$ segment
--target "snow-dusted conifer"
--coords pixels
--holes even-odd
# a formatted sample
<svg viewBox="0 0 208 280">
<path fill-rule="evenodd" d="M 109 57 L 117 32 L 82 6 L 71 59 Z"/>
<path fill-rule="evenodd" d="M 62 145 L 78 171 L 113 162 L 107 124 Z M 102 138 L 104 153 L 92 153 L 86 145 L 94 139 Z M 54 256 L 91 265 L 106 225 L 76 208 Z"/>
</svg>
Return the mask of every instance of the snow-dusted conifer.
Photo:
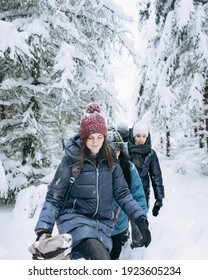
<svg viewBox="0 0 208 280">
<path fill-rule="evenodd" d="M 40 1 L 2 0 L 0 6 L 0 33 L 5 37 L 0 42 L 0 65 L 1 125 L 1 144 L 0 152 L 8 180 L 8 185 L 11 191 L 8 200 L 14 198 L 17 191 L 31 184 L 39 184 L 39 180 L 49 172 L 50 168 L 56 166 L 57 160 L 61 158 L 65 142 L 78 129 L 79 121 L 86 103 L 94 101 L 99 103 L 110 122 L 114 117 L 114 109 L 117 103 L 111 66 L 111 62 L 113 47 L 121 46 L 128 47 L 124 38 L 125 30 L 121 24 L 121 11 L 111 0 L 105 1 L 71 1 L 67 0 L 61 1 Z"/>
<path fill-rule="evenodd" d="M 152 117 L 151 122 L 163 132 L 167 129 L 174 131 L 183 127 L 185 134 L 193 135 L 196 119 L 200 118 L 205 106 L 203 99 L 206 84 L 208 64 L 208 37 L 207 33 L 208 27 L 207 19 L 208 13 L 208 3 L 200 1 L 187 0 L 167 1 L 152 1 L 144 0 L 138 1 L 139 21 L 139 27 L 141 34 L 141 41 L 139 47 L 142 53 L 142 58 L 138 80 L 138 90 L 136 95 L 137 111 L 137 116 L 140 117 L 148 111 L 151 112 Z"/>
</svg>

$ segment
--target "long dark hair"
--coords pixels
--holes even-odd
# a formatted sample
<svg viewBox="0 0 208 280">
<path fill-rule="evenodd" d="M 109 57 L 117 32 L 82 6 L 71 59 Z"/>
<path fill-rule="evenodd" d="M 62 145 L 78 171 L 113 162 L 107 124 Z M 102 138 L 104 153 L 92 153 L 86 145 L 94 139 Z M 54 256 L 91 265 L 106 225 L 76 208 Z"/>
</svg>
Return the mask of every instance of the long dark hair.
<svg viewBox="0 0 208 280">
<path fill-rule="evenodd" d="M 104 141 L 102 146 L 96 158 L 97 163 L 98 162 L 105 157 L 106 157 L 108 165 L 111 169 L 113 168 L 115 164 L 114 162 L 112 153 L 107 141 L 106 137 L 104 137 Z M 80 155 L 80 160 L 81 168 L 83 168 L 84 163 L 85 155 L 89 156 L 92 160 L 94 160 L 91 156 L 90 150 L 87 148 L 86 143 L 87 139 L 88 138 L 84 139 L 81 146 Z"/>
</svg>

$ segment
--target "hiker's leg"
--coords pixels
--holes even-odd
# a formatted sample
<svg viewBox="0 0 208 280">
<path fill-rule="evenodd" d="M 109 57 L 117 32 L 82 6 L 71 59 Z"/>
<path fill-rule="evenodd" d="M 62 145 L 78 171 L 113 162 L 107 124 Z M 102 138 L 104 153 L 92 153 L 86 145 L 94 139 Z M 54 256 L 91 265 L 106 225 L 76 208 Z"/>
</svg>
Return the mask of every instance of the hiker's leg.
<svg viewBox="0 0 208 280">
<path fill-rule="evenodd" d="M 97 239 L 91 238 L 87 238 L 89 239 L 84 239 L 79 245 L 74 248 L 84 259 L 89 260 L 110 260 L 110 256 L 108 251 L 101 242 Z"/>
<path fill-rule="evenodd" d="M 113 247 L 110 253 L 111 260 L 118 260 L 120 256 L 122 250 L 122 246 L 124 246 L 124 245 L 128 239 L 129 237 L 129 233 L 128 229 L 124 231 L 123 232 L 116 235 L 112 236 Z"/>
</svg>

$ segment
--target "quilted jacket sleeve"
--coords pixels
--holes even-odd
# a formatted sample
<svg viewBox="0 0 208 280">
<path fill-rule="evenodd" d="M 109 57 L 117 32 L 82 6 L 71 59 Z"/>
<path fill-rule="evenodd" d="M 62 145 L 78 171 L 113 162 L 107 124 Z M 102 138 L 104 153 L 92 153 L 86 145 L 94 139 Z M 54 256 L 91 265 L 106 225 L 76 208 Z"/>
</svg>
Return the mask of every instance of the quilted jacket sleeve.
<svg viewBox="0 0 208 280">
<path fill-rule="evenodd" d="M 71 170 L 67 165 L 67 158 L 68 157 L 64 156 L 56 171 L 54 178 L 49 187 L 44 204 L 43 205 L 39 218 L 36 225 L 35 229 L 36 233 L 39 229 L 45 229 L 50 233 L 52 233 L 55 222 L 58 215 L 62 207 L 65 200 L 65 197 L 68 190 Z"/>
<path fill-rule="evenodd" d="M 162 174 L 158 158 L 156 152 L 153 150 L 152 158 L 150 166 L 149 173 L 151 180 L 154 192 L 155 199 L 163 199 L 165 195 L 164 194 L 164 188 L 163 183 Z"/>
</svg>

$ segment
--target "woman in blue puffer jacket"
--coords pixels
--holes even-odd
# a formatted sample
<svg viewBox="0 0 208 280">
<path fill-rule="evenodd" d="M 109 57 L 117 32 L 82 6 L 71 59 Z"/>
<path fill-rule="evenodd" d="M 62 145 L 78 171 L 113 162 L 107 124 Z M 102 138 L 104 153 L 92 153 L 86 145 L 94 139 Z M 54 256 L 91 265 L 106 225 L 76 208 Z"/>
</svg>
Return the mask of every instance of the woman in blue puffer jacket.
<svg viewBox="0 0 208 280">
<path fill-rule="evenodd" d="M 126 181 L 129 187 L 131 193 L 133 197 L 142 208 L 147 215 L 148 210 L 144 191 L 141 179 L 135 166 L 129 159 L 129 157 L 126 152 L 124 146 L 124 142 L 120 134 L 113 127 L 108 134 L 108 139 L 109 143 L 112 147 L 115 152 L 116 156 L 121 167 Z M 112 250 L 110 254 L 112 260 L 119 259 L 122 249 L 123 245 L 125 244 L 128 239 L 130 234 L 129 229 L 129 219 L 127 215 L 121 209 L 115 200 L 114 211 L 114 223 L 115 225 L 112 234 L 113 246 Z M 131 231 L 132 242 L 131 245 L 132 248 L 136 246 L 141 248 L 142 244 L 141 236 L 138 230 L 135 226 L 135 224 L 131 223 L 132 226 Z M 135 236 L 137 240 L 132 240 Z M 136 231 L 136 237 L 135 233 Z"/>
<path fill-rule="evenodd" d="M 68 141 L 63 159 L 58 167 L 53 180 L 46 195 L 46 198 L 37 223 L 35 229 L 38 239 L 45 233 L 46 238 L 52 234 L 56 222 L 59 234 L 68 233 L 72 236 L 72 249 L 73 253 L 78 253 L 82 258 L 98 260 L 105 259 L 110 259 L 110 252 L 112 248 L 112 241 L 111 236 L 114 224 L 114 199 L 131 220 L 135 222 L 141 232 L 144 242 L 145 248 L 151 243 L 151 236 L 148 225 L 146 214 L 133 198 L 129 190 L 120 166 L 113 157 L 112 152 L 106 140 L 107 134 L 107 129 L 105 121 L 101 114 L 99 105 L 95 103 L 90 103 L 86 109 L 86 113 L 82 118 L 80 124 L 80 138 L 75 138 Z M 77 178 L 72 184 L 67 196 L 69 186 L 72 181 L 72 166 L 79 164 L 81 169 Z"/>
</svg>

